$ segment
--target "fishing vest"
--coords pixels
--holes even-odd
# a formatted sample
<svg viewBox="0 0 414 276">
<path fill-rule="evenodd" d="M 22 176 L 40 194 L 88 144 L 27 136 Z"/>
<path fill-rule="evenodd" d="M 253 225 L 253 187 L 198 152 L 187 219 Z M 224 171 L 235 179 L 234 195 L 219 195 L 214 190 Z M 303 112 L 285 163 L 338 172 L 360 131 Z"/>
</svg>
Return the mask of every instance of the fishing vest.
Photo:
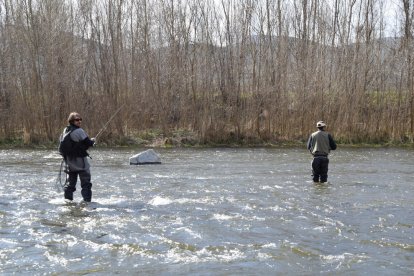
<svg viewBox="0 0 414 276">
<path fill-rule="evenodd" d="M 72 125 L 68 125 L 65 129 L 62 134 L 59 145 L 58 150 L 60 154 L 64 157 L 70 156 L 71 157 L 84 157 L 89 156 L 89 155 L 86 150 L 87 150 L 89 146 L 86 146 L 84 141 L 81 141 L 77 142 L 73 141 L 71 137 L 71 133 L 75 130 L 79 128 L 77 127 Z"/>
<path fill-rule="evenodd" d="M 325 131 L 317 131 L 311 134 L 311 153 L 314 155 L 327 155 L 330 153 L 331 147 L 330 149 L 329 137 L 329 133 Z"/>
</svg>

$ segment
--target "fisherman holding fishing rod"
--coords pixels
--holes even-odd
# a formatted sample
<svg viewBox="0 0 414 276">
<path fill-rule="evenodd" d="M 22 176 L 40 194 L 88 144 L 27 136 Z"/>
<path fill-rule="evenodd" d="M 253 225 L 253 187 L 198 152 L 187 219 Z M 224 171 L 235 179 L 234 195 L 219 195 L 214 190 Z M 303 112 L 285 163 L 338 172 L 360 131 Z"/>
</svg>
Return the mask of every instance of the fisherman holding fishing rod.
<svg viewBox="0 0 414 276">
<path fill-rule="evenodd" d="M 63 157 L 66 164 L 65 172 L 68 176 L 63 187 L 65 200 L 73 201 L 73 194 L 76 190 L 77 177 L 79 176 L 81 184 L 81 193 L 84 202 L 91 202 L 92 196 L 92 187 L 90 169 L 90 165 L 87 159 L 89 155 L 87 150 L 95 144 L 95 138 L 89 138 L 85 131 L 81 128 L 82 119 L 79 113 L 75 112 L 69 113 L 68 121 L 69 125 L 66 126 L 60 138 L 59 151 Z"/>
<path fill-rule="evenodd" d="M 70 113 L 68 119 L 69 125 L 65 127 L 61 136 L 60 135 L 59 152 L 63 157 L 63 160 L 61 164 L 61 169 L 59 173 L 58 181 L 61 185 L 64 191 L 64 198 L 69 201 L 73 201 L 73 194 L 76 190 L 76 185 L 78 177 L 79 176 L 81 184 L 81 193 L 84 202 L 91 202 L 92 196 L 92 185 L 91 180 L 90 165 L 87 158 L 89 155 L 87 151 L 90 147 L 94 146 L 98 138 L 116 115 L 121 110 L 124 105 L 121 105 L 118 109 L 109 119 L 94 138 L 89 138 L 85 131 L 81 127 L 82 119 L 79 113 L 75 112 Z M 67 175 L 65 183 L 62 185 L 60 177 L 62 172 L 62 167 L 65 167 L 65 172 Z"/>
</svg>

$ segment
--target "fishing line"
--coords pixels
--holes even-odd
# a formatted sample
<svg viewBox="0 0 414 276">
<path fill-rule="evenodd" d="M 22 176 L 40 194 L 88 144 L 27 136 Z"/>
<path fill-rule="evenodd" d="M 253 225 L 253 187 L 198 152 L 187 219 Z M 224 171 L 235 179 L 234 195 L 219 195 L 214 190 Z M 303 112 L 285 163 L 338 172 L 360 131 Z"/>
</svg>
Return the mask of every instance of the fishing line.
<svg viewBox="0 0 414 276">
<path fill-rule="evenodd" d="M 96 136 L 94 137 L 95 139 L 96 141 L 97 139 L 107 127 L 114 117 L 118 114 L 121 109 L 125 104 L 125 103 L 119 107 L 116 111 L 105 124 L 100 130 Z"/>
<path fill-rule="evenodd" d="M 66 161 L 63 159 L 61 162 L 60 168 L 58 174 L 55 184 L 55 186 L 58 192 L 63 192 L 64 188 L 68 181 L 68 173 L 67 175 L 68 167 Z M 62 172 L 66 173 L 65 174 L 65 180 L 63 184 L 62 182 Z"/>
</svg>

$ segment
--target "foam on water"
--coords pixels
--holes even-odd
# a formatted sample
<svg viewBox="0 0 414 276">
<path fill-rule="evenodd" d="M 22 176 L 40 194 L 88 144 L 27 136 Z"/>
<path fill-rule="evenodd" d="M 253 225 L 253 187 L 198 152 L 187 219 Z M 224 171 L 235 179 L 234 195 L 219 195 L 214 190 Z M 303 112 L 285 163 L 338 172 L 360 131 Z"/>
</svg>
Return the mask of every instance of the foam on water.
<svg viewBox="0 0 414 276">
<path fill-rule="evenodd" d="M 156 196 L 156 197 L 150 200 L 149 203 L 151 205 L 157 206 L 164 205 L 168 205 L 172 203 L 173 202 L 172 200 L 168 198 L 164 198 L 160 196 Z"/>
</svg>

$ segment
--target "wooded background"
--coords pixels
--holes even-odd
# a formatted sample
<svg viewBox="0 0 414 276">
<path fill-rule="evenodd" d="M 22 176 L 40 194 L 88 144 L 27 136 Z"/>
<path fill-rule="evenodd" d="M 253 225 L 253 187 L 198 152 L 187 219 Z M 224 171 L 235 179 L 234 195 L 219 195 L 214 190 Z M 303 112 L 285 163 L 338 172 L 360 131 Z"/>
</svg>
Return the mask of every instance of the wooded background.
<svg viewBox="0 0 414 276">
<path fill-rule="evenodd" d="M 68 114 L 73 110 L 82 114 L 84 127 L 91 136 L 95 135 L 117 109 L 123 106 L 102 139 L 130 137 L 147 130 L 157 130 L 166 137 L 178 130 L 193 132 L 202 142 L 306 140 L 318 120 L 325 120 L 336 139 L 344 143 L 379 142 L 414 142 L 413 0 L 395 0 L 396 8 L 390 19 L 385 0 L 158 0 L 0 0 L 0 141 L 20 139 L 26 143 L 39 143 L 56 140 L 65 125 Z"/>
</svg>

